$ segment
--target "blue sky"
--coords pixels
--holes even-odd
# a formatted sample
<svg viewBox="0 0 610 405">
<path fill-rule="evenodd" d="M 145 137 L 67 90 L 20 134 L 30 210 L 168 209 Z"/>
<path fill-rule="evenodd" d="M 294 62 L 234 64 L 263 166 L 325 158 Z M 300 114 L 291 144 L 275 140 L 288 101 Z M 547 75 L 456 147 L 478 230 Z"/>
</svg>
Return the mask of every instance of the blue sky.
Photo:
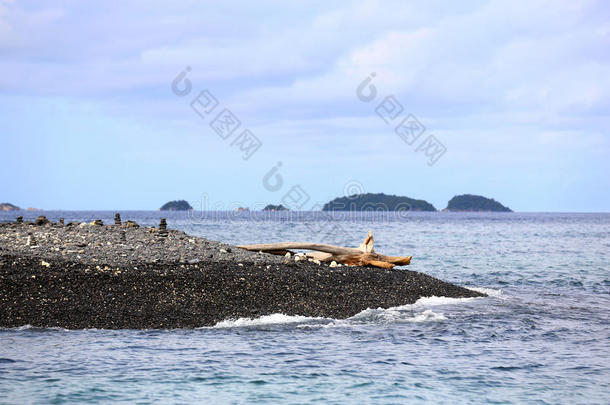
<svg viewBox="0 0 610 405">
<path fill-rule="evenodd" d="M 48 209 L 156 209 L 170 199 L 187 199 L 194 205 L 204 197 L 209 208 L 255 207 L 281 201 L 296 185 L 309 196 L 304 210 L 350 190 L 387 193 L 425 199 L 441 209 L 454 194 L 471 193 L 493 197 L 516 211 L 610 211 L 610 5 L 602 1 L 428 1 L 261 1 L 257 2 L 149 1 L 0 1 L 0 97 L 2 201 Z M 225 141 L 209 125 L 220 108 L 228 108 L 241 122 L 240 128 Z M 427 128 L 417 141 L 407 145 L 394 131 L 396 122 L 411 113 Z M 263 144 L 247 161 L 234 141 L 243 129 L 249 129 Z M 206 88 L 219 102 L 217 109 L 202 119 L 189 105 Z M 402 114 L 388 124 L 374 112 L 388 95 L 403 106 Z M 447 150 L 433 165 L 418 146 L 432 134 Z M 188 66 L 192 91 L 179 97 L 170 90 L 173 79 Z M 377 98 L 365 103 L 356 96 L 356 89 L 373 71 Z M 263 185 L 263 177 L 279 162 L 282 187 L 273 192 Z"/>
</svg>

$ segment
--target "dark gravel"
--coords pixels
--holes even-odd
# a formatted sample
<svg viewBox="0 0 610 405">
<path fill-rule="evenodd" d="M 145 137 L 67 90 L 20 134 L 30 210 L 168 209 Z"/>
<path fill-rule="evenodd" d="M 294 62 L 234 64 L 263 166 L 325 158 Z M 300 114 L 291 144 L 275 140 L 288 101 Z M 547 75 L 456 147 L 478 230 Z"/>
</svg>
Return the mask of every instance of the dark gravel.
<svg viewBox="0 0 610 405">
<path fill-rule="evenodd" d="M 56 224 L 38 220 L 38 226 L 32 223 L 14 224 L 0 224 L 0 327 L 15 327 L 29 324 L 38 327 L 89 328 L 186 328 L 213 325 L 225 319 L 260 316 L 275 313 L 336 318 L 348 318 L 367 308 L 384 308 L 412 303 L 424 296 L 471 297 L 484 295 L 419 273 L 400 269 L 387 270 L 358 267 L 336 267 L 265 254 L 245 251 L 230 245 L 191 236 L 175 230 L 168 230 L 166 236 L 156 228 L 140 228 L 126 223 L 122 225 Z"/>
</svg>

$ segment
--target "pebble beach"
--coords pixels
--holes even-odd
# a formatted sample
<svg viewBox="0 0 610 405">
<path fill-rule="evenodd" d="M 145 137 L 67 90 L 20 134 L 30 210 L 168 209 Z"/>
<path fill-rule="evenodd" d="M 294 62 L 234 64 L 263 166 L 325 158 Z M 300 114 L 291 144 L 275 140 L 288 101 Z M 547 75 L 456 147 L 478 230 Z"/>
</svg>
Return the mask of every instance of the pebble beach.
<svg viewBox="0 0 610 405">
<path fill-rule="evenodd" d="M 72 329 L 93 328 L 114 329 L 189 328 L 214 325 L 226 319 L 253 318 L 276 313 L 341 319 L 350 317 L 368 308 L 388 308 L 413 303 L 422 297 L 434 296 L 455 297 L 479 297 L 483 294 L 404 268 L 384 269 L 350 266 L 330 266 L 296 258 L 246 251 L 228 244 L 192 236 L 178 230 L 166 229 L 163 220 L 159 227 L 142 227 L 132 221 L 122 222 L 118 217 L 114 224 L 104 224 L 101 220 L 90 222 L 51 222 L 42 216 L 33 221 L 0 224 L 0 327 L 17 327 L 26 325 Z"/>
</svg>

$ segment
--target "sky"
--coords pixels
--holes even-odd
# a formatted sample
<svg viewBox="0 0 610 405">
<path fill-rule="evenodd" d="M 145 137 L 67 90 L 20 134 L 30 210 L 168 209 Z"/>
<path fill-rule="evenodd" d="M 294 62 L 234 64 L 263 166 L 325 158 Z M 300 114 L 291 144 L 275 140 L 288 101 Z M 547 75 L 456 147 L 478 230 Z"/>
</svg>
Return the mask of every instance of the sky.
<svg viewBox="0 0 610 405">
<path fill-rule="evenodd" d="M 0 0 L 0 200 L 24 207 L 73 210 L 156 209 L 169 200 L 185 199 L 198 209 L 258 208 L 281 201 L 295 209 L 313 209 L 334 197 L 363 192 L 381 192 L 427 200 L 440 210 L 454 194 L 477 194 L 494 198 L 516 211 L 610 212 L 610 3 L 603 1 L 284 1 L 55 1 Z"/>
</svg>

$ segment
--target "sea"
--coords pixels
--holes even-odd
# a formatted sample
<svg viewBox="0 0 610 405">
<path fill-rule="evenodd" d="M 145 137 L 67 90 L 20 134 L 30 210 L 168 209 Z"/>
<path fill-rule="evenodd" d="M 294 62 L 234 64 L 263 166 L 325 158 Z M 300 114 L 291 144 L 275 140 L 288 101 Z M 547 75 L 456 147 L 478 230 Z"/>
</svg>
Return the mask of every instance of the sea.
<svg viewBox="0 0 610 405">
<path fill-rule="evenodd" d="M 143 225 L 158 225 L 160 217 L 167 218 L 168 226 L 194 235 L 231 243 L 258 243 L 297 240 L 356 246 L 372 231 L 376 250 L 386 254 L 414 256 L 408 268 L 488 294 L 486 298 L 455 299 L 444 297 L 425 297 L 413 304 L 388 309 L 370 308 L 348 319 L 313 318 L 276 313 L 253 319 L 227 319 L 210 328 L 162 330 L 68 330 L 27 326 L 0 330 L 0 404 L 124 403 L 174 403 L 391 404 L 414 403 L 471 404 L 610 404 L 610 214 L 586 213 L 400 213 L 248 212 L 194 212 L 120 211 L 123 220 L 132 219 Z M 114 211 L 0 212 L 0 221 L 13 221 L 18 214 L 30 219 L 42 214 L 53 220 L 113 222 Z"/>
</svg>

